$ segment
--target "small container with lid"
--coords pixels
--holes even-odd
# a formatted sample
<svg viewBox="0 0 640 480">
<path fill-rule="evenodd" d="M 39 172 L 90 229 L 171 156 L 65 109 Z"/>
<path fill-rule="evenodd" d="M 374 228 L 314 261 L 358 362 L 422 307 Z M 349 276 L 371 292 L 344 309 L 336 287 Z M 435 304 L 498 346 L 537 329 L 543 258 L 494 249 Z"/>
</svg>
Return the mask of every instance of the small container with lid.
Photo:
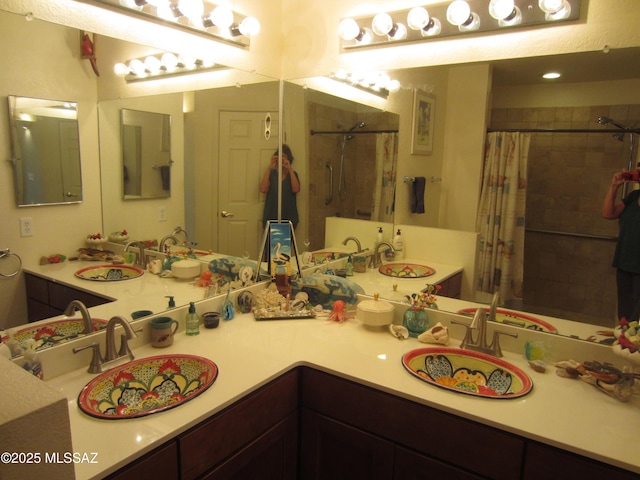
<svg viewBox="0 0 640 480">
<path fill-rule="evenodd" d="M 383 300 L 379 300 L 377 292 L 372 300 L 364 300 L 357 304 L 357 318 L 363 322 L 366 325 L 374 327 L 379 327 L 386 326 L 393 323 L 394 313 L 394 306 L 390 303 Z"/>
</svg>

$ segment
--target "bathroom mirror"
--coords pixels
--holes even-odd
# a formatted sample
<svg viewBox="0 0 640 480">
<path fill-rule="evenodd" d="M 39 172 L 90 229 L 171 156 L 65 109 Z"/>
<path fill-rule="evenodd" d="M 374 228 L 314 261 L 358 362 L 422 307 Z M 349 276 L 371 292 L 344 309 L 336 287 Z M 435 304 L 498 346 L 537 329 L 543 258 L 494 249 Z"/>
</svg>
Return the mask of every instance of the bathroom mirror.
<svg viewBox="0 0 640 480">
<path fill-rule="evenodd" d="M 82 201 L 82 187 L 77 107 L 76 102 L 14 96 L 9 94 L 9 123 L 11 131 L 11 161 L 14 167 L 15 191 L 17 205 L 21 207 L 57 204 L 77 203 Z"/>
<path fill-rule="evenodd" d="M 122 175 L 122 193 L 125 200 L 157 198 L 171 197 L 171 169 L 173 162 L 171 155 L 171 119 L 170 115 L 158 113 L 126 109 L 122 108 L 121 113 Z"/>
</svg>

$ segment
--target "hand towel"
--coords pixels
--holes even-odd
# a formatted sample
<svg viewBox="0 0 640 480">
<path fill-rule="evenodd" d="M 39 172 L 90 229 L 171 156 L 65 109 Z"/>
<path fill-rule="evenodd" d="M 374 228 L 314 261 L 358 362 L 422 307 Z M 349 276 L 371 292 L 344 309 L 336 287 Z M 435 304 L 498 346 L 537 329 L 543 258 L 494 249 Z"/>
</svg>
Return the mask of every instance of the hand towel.
<svg viewBox="0 0 640 480">
<path fill-rule="evenodd" d="M 411 208 L 411 213 L 425 213 L 424 198 L 425 189 L 426 183 L 426 178 L 420 176 L 416 177 L 412 185 Z"/>
</svg>

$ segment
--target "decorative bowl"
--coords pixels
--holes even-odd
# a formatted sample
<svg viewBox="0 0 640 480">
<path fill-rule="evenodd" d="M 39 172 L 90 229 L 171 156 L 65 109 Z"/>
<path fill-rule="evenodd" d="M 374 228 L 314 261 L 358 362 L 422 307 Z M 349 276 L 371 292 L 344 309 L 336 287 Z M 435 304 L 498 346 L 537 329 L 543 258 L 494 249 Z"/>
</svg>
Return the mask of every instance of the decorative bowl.
<svg viewBox="0 0 640 480">
<path fill-rule="evenodd" d="M 512 325 L 521 326 L 522 328 L 551 333 L 558 333 L 558 330 L 551 324 L 545 321 L 524 313 L 520 312 L 497 308 L 496 313 L 496 322 Z M 456 313 L 472 317 L 473 317 L 477 309 L 473 307 L 460 310 Z"/>
<path fill-rule="evenodd" d="M 413 350 L 405 354 L 402 358 L 402 364 L 409 373 L 423 381 L 440 388 L 454 392 L 478 397 L 494 399 L 515 399 L 526 395 L 533 389 L 533 384 L 529 376 L 519 368 L 499 358 L 478 352 L 453 348 L 433 347 Z"/>
<path fill-rule="evenodd" d="M 177 261 L 171 264 L 171 272 L 173 276 L 179 279 L 192 279 L 200 275 L 201 271 L 201 263 L 195 260 L 186 259 Z"/>
<path fill-rule="evenodd" d="M 77 402 L 80 409 L 86 414 L 97 418 L 113 420 L 142 417 L 164 411 L 186 403 L 204 392 L 216 381 L 218 370 L 216 364 L 210 360 L 200 356 L 182 355 L 161 355 L 135 360 L 105 372 L 91 380 L 80 392 Z"/>
<path fill-rule="evenodd" d="M 36 341 L 36 350 L 42 350 L 57 344 L 62 343 L 75 338 L 82 334 L 84 330 L 84 323 L 82 318 L 74 318 L 35 324 L 18 330 L 14 335 L 14 339 L 23 350 L 27 348 L 27 340 L 32 339 Z M 97 331 L 105 328 L 108 322 L 103 319 L 92 318 L 93 331 Z M 1 339 L 4 344 L 9 340 L 9 336 L 5 336 Z"/>
<path fill-rule="evenodd" d="M 384 275 L 396 278 L 422 278 L 430 276 L 436 273 L 436 270 L 428 266 L 410 263 L 388 263 L 379 267 L 378 271 Z"/>
</svg>

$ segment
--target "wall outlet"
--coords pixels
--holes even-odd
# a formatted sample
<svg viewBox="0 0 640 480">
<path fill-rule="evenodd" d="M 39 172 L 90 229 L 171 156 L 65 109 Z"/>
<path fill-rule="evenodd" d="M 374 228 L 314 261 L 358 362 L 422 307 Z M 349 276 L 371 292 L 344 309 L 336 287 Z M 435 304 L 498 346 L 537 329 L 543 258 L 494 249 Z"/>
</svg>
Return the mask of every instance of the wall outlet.
<svg viewBox="0 0 640 480">
<path fill-rule="evenodd" d="M 20 219 L 20 236 L 23 237 L 28 237 L 33 236 L 33 227 L 32 218 L 30 217 L 23 217 L 21 218 Z"/>
<path fill-rule="evenodd" d="M 158 207 L 158 219 L 160 222 L 164 222 L 167 221 L 167 216 L 166 207 L 162 206 L 163 207 Z"/>
</svg>

